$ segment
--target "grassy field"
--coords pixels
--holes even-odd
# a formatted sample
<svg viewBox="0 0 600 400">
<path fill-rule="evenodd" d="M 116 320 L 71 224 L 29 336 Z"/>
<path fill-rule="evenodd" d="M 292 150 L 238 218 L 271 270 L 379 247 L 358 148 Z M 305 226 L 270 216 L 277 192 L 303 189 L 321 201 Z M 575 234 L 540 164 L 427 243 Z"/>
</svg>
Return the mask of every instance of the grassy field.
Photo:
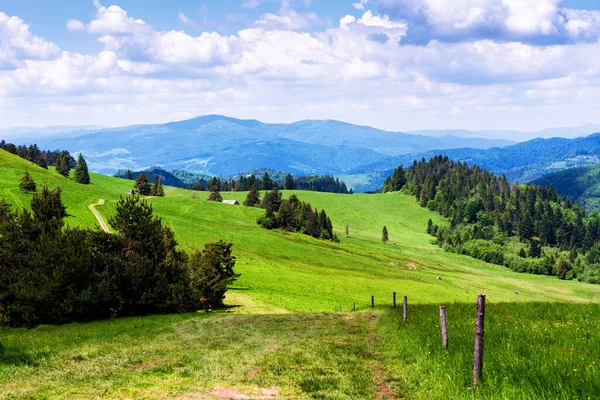
<svg viewBox="0 0 600 400">
<path fill-rule="evenodd" d="M 285 234 L 262 229 L 255 223 L 262 210 L 205 201 L 208 194 L 168 188 L 166 198 L 150 198 L 156 213 L 174 230 L 181 247 L 191 250 L 220 239 L 233 242 L 238 261 L 236 271 L 243 274 L 225 300 L 231 308 L 208 316 L 201 314 L 139 318 L 23 330 L 0 328 L 0 398 L 155 398 L 162 395 L 186 398 L 241 398 L 244 393 L 262 397 L 337 398 L 459 398 L 477 395 L 487 398 L 561 398 L 584 398 L 582 390 L 598 390 L 597 359 L 589 371 L 585 360 L 539 345 L 522 328 L 505 324 L 490 314 L 486 379 L 480 393 L 469 390 L 473 305 L 477 293 L 486 293 L 489 300 L 511 311 L 567 347 L 572 346 L 598 353 L 600 286 L 517 273 L 467 257 L 446 253 L 431 244 L 425 229 L 429 217 L 439 224 L 445 222 L 437 215 L 419 207 L 414 198 L 400 194 L 347 195 L 307 192 L 286 192 L 327 211 L 341 243 L 324 242 L 299 234 Z M 88 206 L 104 198 L 105 204 L 96 208 L 107 222 L 117 199 L 132 188 L 132 182 L 93 174 L 91 186 L 82 186 L 0 150 L 0 197 L 19 207 L 27 207 L 31 196 L 17 190 L 20 177 L 27 168 L 38 184 L 60 185 L 69 216 L 66 223 L 73 226 L 98 227 L 98 223 Z M 449 304 L 451 348 L 448 352 L 437 351 L 436 306 Z M 408 296 L 415 316 L 406 328 L 400 328 L 396 314 L 389 310 L 392 292 Z M 382 226 L 387 225 L 391 240 L 386 246 L 380 242 Z M 243 201 L 247 193 L 223 193 L 223 198 Z M 468 312 L 455 319 L 451 304 Z M 372 294 L 381 308 L 369 310 Z M 525 382 L 522 371 L 532 369 L 532 379 Z M 356 302 L 359 313 L 332 313 L 351 310 Z M 566 310 L 563 316 L 554 310 Z M 345 225 L 351 232 L 346 238 Z"/>
</svg>

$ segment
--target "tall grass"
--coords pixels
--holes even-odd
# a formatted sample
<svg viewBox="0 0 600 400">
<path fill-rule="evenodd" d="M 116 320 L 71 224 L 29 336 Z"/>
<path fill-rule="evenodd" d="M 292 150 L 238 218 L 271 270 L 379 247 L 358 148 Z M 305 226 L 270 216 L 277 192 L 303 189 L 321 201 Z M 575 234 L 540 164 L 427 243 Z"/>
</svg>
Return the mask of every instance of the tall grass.
<svg viewBox="0 0 600 400">
<path fill-rule="evenodd" d="M 455 303 L 446 306 L 450 344 L 448 350 L 442 350 L 438 307 L 431 305 L 415 305 L 410 307 L 409 323 L 403 326 L 400 314 L 393 312 L 387 313 L 380 322 L 378 329 L 378 346 L 397 387 L 414 398 L 433 399 L 492 398 L 499 399 L 600 399 L 600 359 L 590 355 L 600 356 L 600 305 L 553 304 L 545 303 L 513 304 L 503 303 L 496 306 L 503 312 L 526 325 L 531 330 L 566 349 L 577 349 L 592 355 L 577 354 L 555 347 L 496 310 L 488 304 L 486 308 L 483 380 L 479 387 L 473 389 L 472 380 L 475 306 L 474 300 L 472 304 Z"/>
</svg>

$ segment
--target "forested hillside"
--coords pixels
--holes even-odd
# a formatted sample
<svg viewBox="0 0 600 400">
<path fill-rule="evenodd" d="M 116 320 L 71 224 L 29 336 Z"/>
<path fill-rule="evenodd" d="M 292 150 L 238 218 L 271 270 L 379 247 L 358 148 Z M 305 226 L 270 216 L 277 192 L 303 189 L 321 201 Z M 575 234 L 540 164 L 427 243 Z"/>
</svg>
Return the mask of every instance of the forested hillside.
<svg viewBox="0 0 600 400">
<path fill-rule="evenodd" d="M 600 164 L 597 164 L 589 166 L 574 168 L 559 172 L 546 175 L 534 181 L 533 183 L 542 186 L 547 186 L 554 185 L 558 193 L 573 199 L 582 205 L 588 212 L 596 211 L 600 211 Z"/>
<path fill-rule="evenodd" d="M 421 206 L 437 212 L 448 219 L 448 225 L 438 226 L 430 222 L 426 229 L 445 250 L 463 254 L 467 254 L 485 261 L 506 266 L 515 271 L 557 276 L 562 279 L 577 279 L 600 284 L 600 217 L 596 214 L 588 215 L 585 210 L 565 197 L 561 198 L 553 187 L 510 184 L 505 176 L 499 177 L 476 166 L 470 167 L 465 163 L 451 161 L 448 157 L 438 156 L 428 161 L 415 161 L 406 173 L 407 181 L 404 190 L 414 195 Z M 398 176 L 404 172 L 399 168 Z"/>
</svg>

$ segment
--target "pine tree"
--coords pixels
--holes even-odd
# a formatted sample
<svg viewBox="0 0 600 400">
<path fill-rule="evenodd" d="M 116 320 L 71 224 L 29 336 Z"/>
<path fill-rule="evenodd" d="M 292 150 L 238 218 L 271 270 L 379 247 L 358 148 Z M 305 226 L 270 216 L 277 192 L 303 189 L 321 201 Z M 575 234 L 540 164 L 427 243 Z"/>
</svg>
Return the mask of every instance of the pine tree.
<svg viewBox="0 0 600 400">
<path fill-rule="evenodd" d="M 140 174 L 136 179 L 134 186 L 134 189 L 141 195 L 145 196 L 149 196 L 151 193 L 152 188 L 146 175 L 144 174 Z"/>
<path fill-rule="evenodd" d="M 246 199 L 243 204 L 250 207 L 255 207 L 259 206 L 261 202 L 259 189 L 256 183 L 254 183 L 251 188 L 250 192 L 248 194 Z"/>
<path fill-rule="evenodd" d="M 321 234 L 321 230 L 319 224 L 319 219 L 317 211 L 313 212 L 309 210 L 305 224 L 304 233 L 315 238 L 319 238 Z"/>
<path fill-rule="evenodd" d="M 292 190 L 295 188 L 295 184 L 293 176 L 291 174 L 287 174 L 285 178 L 285 181 L 284 186 L 286 190 Z"/>
<path fill-rule="evenodd" d="M 56 164 L 56 171 L 60 174 L 65 177 L 69 177 L 70 172 L 71 168 L 69 162 L 69 161 L 65 153 L 61 153 L 58 158 Z"/>
<path fill-rule="evenodd" d="M 221 195 L 218 187 L 213 187 L 211 190 L 211 192 L 208 198 L 208 201 L 221 202 L 223 201 L 223 199 Z"/>
<path fill-rule="evenodd" d="M 27 193 L 32 192 L 36 192 L 37 187 L 35 182 L 27 170 L 26 170 L 24 175 L 21 179 L 19 186 L 19 188 Z"/>
<path fill-rule="evenodd" d="M 429 219 L 427 227 L 427 231 L 426 231 L 428 234 L 432 234 L 433 230 L 433 221 L 430 219 Z"/>
<path fill-rule="evenodd" d="M 125 179 L 129 180 L 133 180 L 133 178 L 131 170 L 128 169 L 126 173 Z"/>
<path fill-rule="evenodd" d="M 86 185 L 90 183 L 90 179 L 86 160 L 83 157 L 81 152 L 78 157 L 77 164 L 74 171 L 74 178 L 76 182 L 82 184 L 86 184 Z"/>
<path fill-rule="evenodd" d="M 273 182 L 268 173 L 266 172 L 265 172 L 262 179 L 262 189 L 265 190 L 272 190 L 274 187 Z"/>
<path fill-rule="evenodd" d="M 154 181 L 154 182 L 152 186 L 151 193 L 152 196 L 163 197 L 165 196 L 165 193 L 160 176 L 156 175 L 155 174 Z"/>
<path fill-rule="evenodd" d="M 382 232 L 382 242 L 385 244 L 387 244 L 389 240 L 389 238 L 388 231 L 386 226 L 384 226 Z"/>
<path fill-rule="evenodd" d="M 63 219 L 66 214 L 66 208 L 63 204 L 61 198 L 61 191 L 60 187 L 56 187 L 54 190 L 50 190 L 47 185 L 44 185 L 40 194 L 34 194 L 31 203 L 31 208 L 34 215 L 40 226 L 42 233 L 47 233 L 59 230 L 63 225 Z"/>
<path fill-rule="evenodd" d="M 565 280 L 568 272 L 569 272 L 570 268 L 568 262 L 563 259 L 561 259 L 558 264 L 557 268 L 557 272 L 556 274 L 559 279 L 564 280 Z"/>
<path fill-rule="evenodd" d="M 278 190 L 279 189 L 275 188 L 266 194 L 260 206 L 265 209 L 267 217 L 271 217 L 278 211 L 281 204 L 282 196 Z"/>
</svg>

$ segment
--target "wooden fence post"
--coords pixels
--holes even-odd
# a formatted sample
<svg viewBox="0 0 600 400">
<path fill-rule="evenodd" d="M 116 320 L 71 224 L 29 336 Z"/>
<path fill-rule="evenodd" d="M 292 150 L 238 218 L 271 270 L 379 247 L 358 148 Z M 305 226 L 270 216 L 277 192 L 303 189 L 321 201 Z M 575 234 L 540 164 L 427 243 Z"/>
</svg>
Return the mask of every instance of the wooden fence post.
<svg viewBox="0 0 600 400">
<path fill-rule="evenodd" d="M 356 303 L 354 303 L 353 307 L 353 311 L 356 311 Z"/>
<path fill-rule="evenodd" d="M 403 321 L 405 324 L 408 320 L 408 303 L 407 296 L 404 296 L 403 299 Z"/>
<path fill-rule="evenodd" d="M 473 377 L 473 382 L 474 386 L 477 386 L 481 378 L 483 366 L 484 342 L 484 332 L 485 310 L 485 294 L 480 294 L 477 298 L 477 310 L 475 326 L 474 360 Z"/>
<path fill-rule="evenodd" d="M 371 296 L 371 303 L 373 309 L 375 305 L 375 303 L 374 296 Z"/>
<path fill-rule="evenodd" d="M 440 306 L 440 319 L 442 338 L 442 345 L 443 349 L 447 349 L 448 347 L 448 337 L 446 319 L 446 315 L 445 306 Z"/>
<path fill-rule="evenodd" d="M 396 309 L 396 292 L 393 292 L 393 299 L 392 303 L 393 309 Z"/>
</svg>

